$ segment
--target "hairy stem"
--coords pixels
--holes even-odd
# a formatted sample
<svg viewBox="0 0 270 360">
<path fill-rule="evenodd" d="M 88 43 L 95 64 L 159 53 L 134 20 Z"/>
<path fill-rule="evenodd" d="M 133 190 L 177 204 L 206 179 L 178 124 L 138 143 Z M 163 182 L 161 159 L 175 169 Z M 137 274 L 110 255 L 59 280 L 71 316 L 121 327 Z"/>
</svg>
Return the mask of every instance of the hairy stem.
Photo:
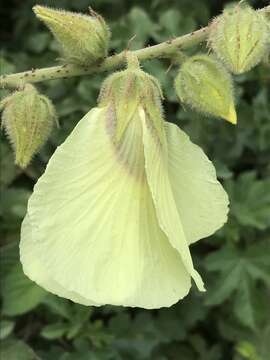
<svg viewBox="0 0 270 360">
<path fill-rule="evenodd" d="M 5 88 L 14 88 L 23 86 L 26 83 L 34 83 L 49 80 L 73 77 L 109 71 L 120 67 L 124 65 L 126 61 L 126 51 L 122 51 L 121 53 L 108 57 L 102 63 L 97 66 L 83 67 L 67 64 L 56 66 L 39 69 L 33 69 L 28 71 L 7 75 L 0 76 L 0 87 Z M 193 32 L 161 43 L 160 44 L 144 48 L 133 52 L 138 58 L 140 60 L 147 60 L 157 58 L 169 58 L 179 50 L 183 50 L 196 45 L 206 40 L 209 31 L 209 27 L 205 27 Z M 270 5 L 258 11 L 268 14 L 270 14 Z"/>
</svg>

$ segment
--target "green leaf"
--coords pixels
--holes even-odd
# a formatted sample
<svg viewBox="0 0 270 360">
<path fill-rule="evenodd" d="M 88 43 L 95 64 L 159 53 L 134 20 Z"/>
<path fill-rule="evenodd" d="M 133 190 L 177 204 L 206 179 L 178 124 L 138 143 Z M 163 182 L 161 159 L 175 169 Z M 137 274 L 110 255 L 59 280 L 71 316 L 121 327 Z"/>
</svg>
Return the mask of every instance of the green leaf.
<svg viewBox="0 0 270 360">
<path fill-rule="evenodd" d="M 254 346 L 254 345 L 246 341 L 242 341 L 237 345 L 236 350 L 244 359 L 253 360 L 261 360 L 261 359 L 258 355 Z"/>
<path fill-rule="evenodd" d="M 256 289 L 253 282 L 247 275 L 243 275 L 240 281 L 234 301 L 235 302 L 234 307 L 234 312 L 238 318 L 243 324 L 252 328 L 256 328 L 256 310 L 255 305 L 254 298 L 257 294 Z"/>
<path fill-rule="evenodd" d="M 28 37 L 27 42 L 27 48 L 31 51 L 38 54 L 42 53 L 48 46 L 51 40 L 50 34 L 46 32 L 40 32 L 33 34 L 34 35 Z"/>
<path fill-rule="evenodd" d="M 215 166 L 218 178 L 223 179 L 230 179 L 233 175 L 232 171 L 229 169 L 225 163 L 220 161 L 221 160 L 214 160 L 213 162 Z"/>
<path fill-rule="evenodd" d="M 263 329 L 258 338 L 257 347 L 262 358 L 262 360 L 268 360 L 268 359 L 270 352 L 270 340 L 269 342 L 270 336 L 270 325 L 268 321 L 268 325 Z"/>
<path fill-rule="evenodd" d="M 3 300 L 3 304 L 2 311 L 4 315 L 12 316 L 22 314 L 27 312 L 31 310 L 37 306 L 46 295 L 46 291 L 41 288 L 27 278 L 23 273 L 21 265 L 17 263 L 2 281 L 1 287 L 1 291 Z"/>
<path fill-rule="evenodd" d="M 0 323 L 0 340 L 2 340 L 9 336 L 12 332 L 14 328 L 15 324 L 13 321 L 7 320 L 1 320 Z"/>
<path fill-rule="evenodd" d="M 256 280 L 262 280 L 268 287 L 270 284 L 270 249 L 269 242 L 266 241 L 259 244 L 255 244 L 244 251 L 241 251 L 231 247 L 225 246 L 221 249 L 209 255 L 206 260 L 206 267 L 209 271 L 218 272 L 219 274 L 210 289 L 206 299 L 206 305 L 218 305 L 222 303 L 236 294 L 234 311 L 239 320 L 245 325 L 255 328 L 255 307 L 253 302 L 259 291 L 255 288 Z"/>
<path fill-rule="evenodd" d="M 92 313 L 92 308 L 80 305 L 77 304 L 74 308 L 73 306 L 73 311 L 71 316 L 69 329 L 67 335 L 67 339 L 71 339 L 77 336 L 85 324 L 88 322 L 89 318 Z"/>
<path fill-rule="evenodd" d="M 15 65 L 8 61 L 2 56 L 0 56 L 0 75 L 5 74 L 9 74 L 15 72 L 16 67 L 15 66 Z"/>
<path fill-rule="evenodd" d="M 215 345 L 211 348 L 208 347 L 206 341 L 200 335 L 194 334 L 196 335 L 192 335 L 189 337 L 189 341 L 192 345 L 192 346 L 198 355 L 197 359 L 198 358 L 201 360 L 217 360 L 221 359 L 222 355 L 221 347 L 217 344 Z"/>
<path fill-rule="evenodd" d="M 62 323 L 56 323 L 54 324 L 50 324 L 44 327 L 41 332 L 41 336 L 42 336 L 47 339 L 57 339 L 62 337 L 65 335 L 69 328 L 68 324 Z"/>
<path fill-rule="evenodd" d="M 256 172 L 245 172 L 234 182 L 230 181 L 225 184 L 230 196 L 231 202 L 231 214 L 236 218 L 240 225 L 253 227 L 263 231 L 270 226 L 270 179 L 260 180 L 256 180 Z"/>
<path fill-rule="evenodd" d="M 1 139 L 0 149 L 1 153 L 0 170 L 0 175 L 1 173 L 0 180 L 0 189 L 3 189 L 8 185 L 14 180 L 16 176 L 18 171 L 14 163 L 14 157 L 13 152 L 10 146 L 9 146 Z"/>
<path fill-rule="evenodd" d="M 146 44 L 147 39 L 155 34 L 156 28 L 157 30 L 157 25 L 152 21 L 147 12 L 146 12 L 141 8 L 137 7 L 133 7 L 129 14 L 128 15 L 127 20 L 129 25 L 133 32 L 133 35 L 136 35 L 136 37 L 132 43 L 132 47 L 133 46 L 137 48 L 141 47 Z"/>
<path fill-rule="evenodd" d="M 148 14 L 142 8 L 138 7 L 133 7 L 127 15 L 121 19 L 121 18 L 116 22 L 112 24 L 112 31 L 113 37 L 112 41 L 111 46 L 118 48 L 124 47 L 126 48 L 130 39 L 133 38 L 132 42 L 130 43 L 131 49 L 137 49 L 143 47 L 147 42 L 149 38 L 154 37 L 156 32 L 158 28 L 158 25 L 154 23 Z"/>
<path fill-rule="evenodd" d="M 1 359 L 6 360 L 41 360 L 28 345 L 21 341 L 11 340 L 7 340 L 1 343 Z"/>
<path fill-rule="evenodd" d="M 42 299 L 42 304 L 46 305 L 47 308 L 54 314 L 61 317 L 61 318 L 70 319 L 72 318 L 72 306 L 68 301 L 67 299 L 61 298 L 55 295 L 48 293 L 47 296 Z"/>
<path fill-rule="evenodd" d="M 196 23 L 193 18 L 189 16 L 185 16 L 176 8 L 171 8 L 164 12 L 163 12 L 159 20 L 160 28 L 158 34 L 154 38 L 159 42 L 164 41 L 168 39 L 173 38 L 182 34 L 188 33 L 194 30 L 196 26 Z"/>
<path fill-rule="evenodd" d="M 31 192 L 25 189 L 21 188 L 22 189 L 16 188 L 18 189 L 9 189 L 2 193 L 1 198 L 0 214 L 4 219 L 7 223 L 12 221 L 11 220 L 19 222 L 22 220 L 25 215 L 26 212 L 27 202 Z"/>
<path fill-rule="evenodd" d="M 3 301 L 2 313 L 8 315 L 13 315 L 22 313 L 29 310 L 37 304 L 39 298 L 41 298 L 46 292 L 32 282 L 23 274 L 21 266 L 19 262 L 18 246 L 18 242 L 11 242 L 11 243 L 1 247 L 0 250 L 0 265 L 1 286 L 0 288 Z"/>
<path fill-rule="evenodd" d="M 1 247 L 0 248 L 0 262 L 1 266 L 0 267 L 0 272 L 1 278 L 2 278 L 8 274 L 14 266 L 18 263 L 19 259 L 19 253 L 18 249 L 19 247 L 18 242 L 15 242 L 15 241 Z"/>
</svg>

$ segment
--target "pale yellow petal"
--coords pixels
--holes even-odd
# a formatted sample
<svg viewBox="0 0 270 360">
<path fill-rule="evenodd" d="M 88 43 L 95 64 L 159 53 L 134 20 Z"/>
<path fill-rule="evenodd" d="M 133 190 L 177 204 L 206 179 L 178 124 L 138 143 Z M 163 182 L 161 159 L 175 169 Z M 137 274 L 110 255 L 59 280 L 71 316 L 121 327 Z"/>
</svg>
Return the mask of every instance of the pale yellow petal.
<svg viewBox="0 0 270 360">
<path fill-rule="evenodd" d="M 227 221 L 228 205 L 228 196 L 216 178 L 215 168 L 204 153 L 200 147 L 192 143 L 187 135 L 175 125 L 167 122 L 165 126 L 168 146 L 169 162 L 169 176 L 175 201 L 182 223 L 184 232 L 189 243 L 192 243 L 200 239 L 211 235 Z"/>
<path fill-rule="evenodd" d="M 145 176 L 141 123 L 138 113 L 126 130 L 126 135 L 120 144 L 114 145 L 112 134 L 115 118 L 110 109 L 94 109 L 82 119 L 63 145 L 58 148 L 49 162 L 45 172 L 36 185 L 28 206 L 28 211 L 32 228 L 33 241 L 38 248 L 39 260 L 47 275 L 68 292 L 73 292 L 84 298 L 99 304 L 110 304 L 151 308 L 170 306 L 188 293 L 190 286 L 190 277 L 177 250 L 173 248 L 159 226 L 152 199 Z M 35 278 L 30 269 L 30 278 Z"/>
<path fill-rule="evenodd" d="M 52 278 L 47 270 L 40 260 L 40 255 L 38 243 L 37 241 L 33 241 L 32 233 L 32 229 L 30 221 L 28 214 L 24 218 L 22 225 L 21 231 L 20 252 L 20 256 L 23 267 L 24 273 L 33 281 L 48 291 L 61 297 L 67 298 L 77 303 L 85 305 L 98 305 L 93 302 L 78 295 L 77 293 L 67 290 L 58 283 Z"/>
<path fill-rule="evenodd" d="M 194 269 L 192 260 L 189 249 L 188 243 L 177 207 L 175 201 L 169 177 L 168 162 L 168 152 L 166 136 L 161 139 L 157 137 L 150 122 L 146 116 L 143 110 L 141 110 L 141 119 L 143 126 L 143 135 L 145 159 L 146 170 L 147 178 L 152 194 L 156 210 L 159 223 L 162 229 L 167 236 L 171 244 L 179 253 L 186 269 L 190 275 L 191 275 L 200 291 L 204 291 L 204 284 L 198 272 Z"/>
</svg>

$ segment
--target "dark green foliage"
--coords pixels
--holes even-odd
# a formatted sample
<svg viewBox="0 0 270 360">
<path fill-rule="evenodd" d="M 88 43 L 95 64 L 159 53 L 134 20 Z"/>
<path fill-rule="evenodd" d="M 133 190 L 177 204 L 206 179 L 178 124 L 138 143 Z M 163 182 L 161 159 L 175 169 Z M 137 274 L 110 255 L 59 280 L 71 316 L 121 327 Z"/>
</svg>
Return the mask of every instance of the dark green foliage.
<svg viewBox="0 0 270 360">
<path fill-rule="evenodd" d="M 153 60 L 143 64 L 144 69 L 160 79 L 166 97 L 165 106 L 167 119 L 176 123 L 190 135 L 193 141 L 199 144 L 214 162 L 231 200 L 231 209 L 228 223 L 215 235 L 192 246 L 195 262 L 203 275 L 208 291 L 201 295 L 195 289 L 182 301 L 170 308 L 153 311 L 115 307 L 87 308 L 70 302 L 45 292 L 23 275 L 18 258 L 18 247 L 20 224 L 25 213 L 27 200 L 34 184 L 42 172 L 55 147 L 62 142 L 85 112 L 95 105 L 103 75 L 47 82 L 38 85 L 39 90 L 51 98 L 55 105 L 60 119 L 60 129 L 55 128 L 48 142 L 24 172 L 14 166 L 12 153 L 5 136 L 1 134 L 1 183 L 2 191 L 0 212 L 2 227 L 0 258 L 1 294 L 0 357 L 4 360 L 241 360 L 269 360 L 270 348 L 270 109 L 270 65 L 260 65 L 250 72 L 236 78 L 236 99 L 239 124 L 235 127 L 221 120 L 204 118 L 179 106 L 173 88 L 173 80 L 177 72 L 174 68 L 166 75 L 169 62 Z M 153 0 L 149 1 L 91 0 L 91 6 L 105 17 L 112 30 L 112 52 L 124 49 L 132 35 L 137 35 L 130 45 L 132 49 L 156 43 L 206 25 L 211 17 L 217 15 L 225 3 L 209 0 Z M 56 43 L 43 25 L 35 17 L 30 8 L 35 4 L 45 4 L 69 10 L 86 12 L 89 5 L 89 0 L 13 1 L 2 3 L 0 73 L 15 72 L 54 64 L 58 56 Z M 268 2 L 250 1 L 252 5 L 263 7 Z M 7 95 L 7 91 L 1 90 L 1 97 Z"/>
</svg>

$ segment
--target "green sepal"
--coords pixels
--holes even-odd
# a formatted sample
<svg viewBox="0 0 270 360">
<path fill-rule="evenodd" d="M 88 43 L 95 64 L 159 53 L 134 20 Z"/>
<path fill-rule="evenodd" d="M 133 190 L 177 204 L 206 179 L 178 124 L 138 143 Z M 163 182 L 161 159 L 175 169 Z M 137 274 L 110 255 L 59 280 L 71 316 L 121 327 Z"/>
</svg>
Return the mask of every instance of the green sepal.
<svg viewBox="0 0 270 360">
<path fill-rule="evenodd" d="M 208 43 L 219 59 L 222 60 L 229 70 L 235 74 L 240 74 L 248 71 L 261 62 L 269 51 L 270 39 L 270 35 L 269 26 L 265 17 L 261 12 L 257 11 L 246 5 L 238 5 L 228 10 L 224 10 L 223 14 L 216 18 L 214 20 L 210 26 L 210 31 L 208 41 Z"/>
<path fill-rule="evenodd" d="M 1 126 L 5 131 L 10 141 L 15 153 L 15 163 L 24 169 L 28 165 L 34 155 L 46 141 L 55 123 L 57 124 L 57 116 L 53 104 L 46 96 L 42 95 L 31 85 L 27 84 L 23 89 L 15 92 L 11 95 L 7 97 L 1 102 L 3 111 L 2 116 L 2 121 Z"/>
<path fill-rule="evenodd" d="M 204 114 L 222 118 L 234 124 L 237 122 L 237 118 L 234 105 L 233 88 L 233 83 L 230 75 L 223 65 L 212 56 L 202 54 L 200 55 L 196 55 L 191 57 L 183 63 L 175 80 L 175 90 L 180 100 L 184 105 L 188 105 L 195 110 Z"/>
<path fill-rule="evenodd" d="M 90 10 L 90 15 L 85 15 L 61 10 L 57 10 L 50 8 L 37 5 L 33 9 L 36 15 L 51 31 L 56 39 L 61 45 L 64 58 L 67 62 L 81 66 L 87 66 L 99 63 L 107 56 L 110 36 L 110 31 L 103 18 L 92 10 Z"/>
<path fill-rule="evenodd" d="M 150 124 L 158 137 L 161 140 L 163 136 L 163 111 L 161 101 L 163 97 L 161 89 L 157 79 L 143 71 L 140 67 L 138 61 L 136 62 L 132 56 L 128 57 L 128 65 L 126 70 L 117 72 L 109 76 L 104 82 L 101 89 L 98 103 L 99 107 L 108 107 L 109 111 L 115 114 L 116 123 L 114 125 L 114 139 L 116 143 L 120 142 L 127 126 L 140 106 L 145 112 Z"/>
</svg>

